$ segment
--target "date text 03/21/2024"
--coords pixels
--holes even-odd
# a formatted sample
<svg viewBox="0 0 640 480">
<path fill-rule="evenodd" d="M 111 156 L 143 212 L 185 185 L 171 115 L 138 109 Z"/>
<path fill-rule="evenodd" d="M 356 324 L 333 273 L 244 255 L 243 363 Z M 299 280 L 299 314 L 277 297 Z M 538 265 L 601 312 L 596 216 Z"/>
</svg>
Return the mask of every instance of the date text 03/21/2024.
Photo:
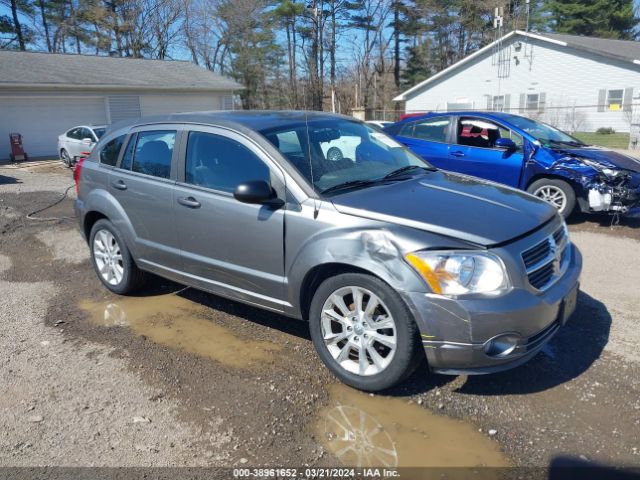
<svg viewBox="0 0 640 480">
<path fill-rule="evenodd" d="M 399 478 L 400 475 L 397 469 L 381 468 L 306 468 L 302 469 L 292 468 L 238 468 L 233 470 L 233 477 L 236 479 L 247 479 L 258 478 L 262 479 L 277 478 L 296 478 L 306 480 L 319 479 L 323 478 L 334 479 L 371 478 Z"/>
</svg>

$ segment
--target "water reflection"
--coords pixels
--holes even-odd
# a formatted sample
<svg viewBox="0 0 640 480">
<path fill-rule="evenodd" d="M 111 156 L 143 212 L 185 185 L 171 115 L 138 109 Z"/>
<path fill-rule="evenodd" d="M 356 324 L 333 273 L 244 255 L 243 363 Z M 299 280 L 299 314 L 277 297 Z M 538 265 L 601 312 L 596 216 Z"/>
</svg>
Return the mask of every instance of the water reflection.
<svg viewBox="0 0 640 480">
<path fill-rule="evenodd" d="M 404 399 L 381 396 L 370 396 L 341 385 L 335 385 L 330 388 L 330 405 L 320 412 L 316 427 L 318 437 L 327 450 L 345 466 L 362 467 L 451 467 L 508 466 L 508 462 L 497 444 L 470 424 L 433 413 L 426 409 Z"/>
<path fill-rule="evenodd" d="M 91 321 L 99 325 L 109 327 L 128 327 L 136 334 L 163 345 L 210 359 L 237 368 L 250 368 L 274 361 L 278 357 L 274 354 L 281 350 L 282 346 L 271 342 L 258 340 L 237 334 L 215 320 L 216 311 L 207 307 L 173 294 L 146 297 L 132 297 L 104 302 L 82 301 L 79 306 L 89 313 Z"/>
</svg>

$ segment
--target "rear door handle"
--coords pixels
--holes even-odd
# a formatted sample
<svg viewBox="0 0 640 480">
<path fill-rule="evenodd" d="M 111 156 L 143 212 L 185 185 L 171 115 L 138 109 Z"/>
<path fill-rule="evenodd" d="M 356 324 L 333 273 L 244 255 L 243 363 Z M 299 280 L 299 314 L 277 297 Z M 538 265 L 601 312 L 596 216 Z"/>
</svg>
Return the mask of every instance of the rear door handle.
<svg viewBox="0 0 640 480">
<path fill-rule="evenodd" d="M 120 190 L 126 190 L 127 188 L 126 184 L 121 180 L 117 180 L 119 181 L 112 182 L 112 186 L 117 189 Z"/>
<path fill-rule="evenodd" d="M 191 208 L 198 208 L 202 205 L 193 197 L 191 196 L 187 197 L 180 197 L 177 199 L 178 203 L 186 207 Z"/>
<path fill-rule="evenodd" d="M 450 152 L 450 155 L 458 157 L 463 157 L 465 156 L 464 152 L 460 151 L 452 151 L 454 152 Z"/>
</svg>

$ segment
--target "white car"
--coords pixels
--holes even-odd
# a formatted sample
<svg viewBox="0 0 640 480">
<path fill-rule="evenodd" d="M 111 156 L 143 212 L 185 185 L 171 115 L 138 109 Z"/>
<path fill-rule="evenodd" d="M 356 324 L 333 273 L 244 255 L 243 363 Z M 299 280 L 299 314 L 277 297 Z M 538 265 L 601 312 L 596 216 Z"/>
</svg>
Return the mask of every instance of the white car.
<svg viewBox="0 0 640 480">
<path fill-rule="evenodd" d="M 67 167 L 72 167 L 80 156 L 86 156 L 87 152 L 90 153 L 97 142 L 107 129 L 107 125 L 95 125 L 93 126 L 77 126 L 70 129 L 58 137 L 58 153 L 60 158 Z"/>
</svg>

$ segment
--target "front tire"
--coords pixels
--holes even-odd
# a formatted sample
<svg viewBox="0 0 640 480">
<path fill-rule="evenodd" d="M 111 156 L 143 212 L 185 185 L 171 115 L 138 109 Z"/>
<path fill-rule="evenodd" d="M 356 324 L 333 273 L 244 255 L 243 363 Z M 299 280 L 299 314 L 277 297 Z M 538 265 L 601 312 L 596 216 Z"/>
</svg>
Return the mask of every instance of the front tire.
<svg viewBox="0 0 640 480">
<path fill-rule="evenodd" d="M 527 188 L 527 192 L 541 199 L 546 201 L 554 206 L 564 218 L 568 218 L 575 208 L 576 200 L 575 192 L 570 184 L 560 179 L 542 178 L 534 182 Z"/>
<path fill-rule="evenodd" d="M 408 308 L 395 290 L 378 278 L 360 273 L 346 273 L 325 280 L 316 291 L 310 307 L 310 330 L 313 343 L 323 363 L 344 383 L 361 390 L 374 392 L 390 388 L 409 376 L 419 364 L 421 351 L 418 329 Z"/>
<path fill-rule="evenodd" d="M 120 295 L 125 295 L 134 291 L 144 285 L 145 274 L 137 267 L 122 237 L 118 231 L 108 219 L 100 219 L 93 225 L 90 235 L 90 247 L 92 263 L 100 281 L 111 291 Z"/>
<path fill-rule="evenodd" d="M 65 149 L 61 149 L 60 154 L 60 158 L 65 166 L 69 168 L 71 167 L 71 158 L 69 154 Z"/>
</svg>

